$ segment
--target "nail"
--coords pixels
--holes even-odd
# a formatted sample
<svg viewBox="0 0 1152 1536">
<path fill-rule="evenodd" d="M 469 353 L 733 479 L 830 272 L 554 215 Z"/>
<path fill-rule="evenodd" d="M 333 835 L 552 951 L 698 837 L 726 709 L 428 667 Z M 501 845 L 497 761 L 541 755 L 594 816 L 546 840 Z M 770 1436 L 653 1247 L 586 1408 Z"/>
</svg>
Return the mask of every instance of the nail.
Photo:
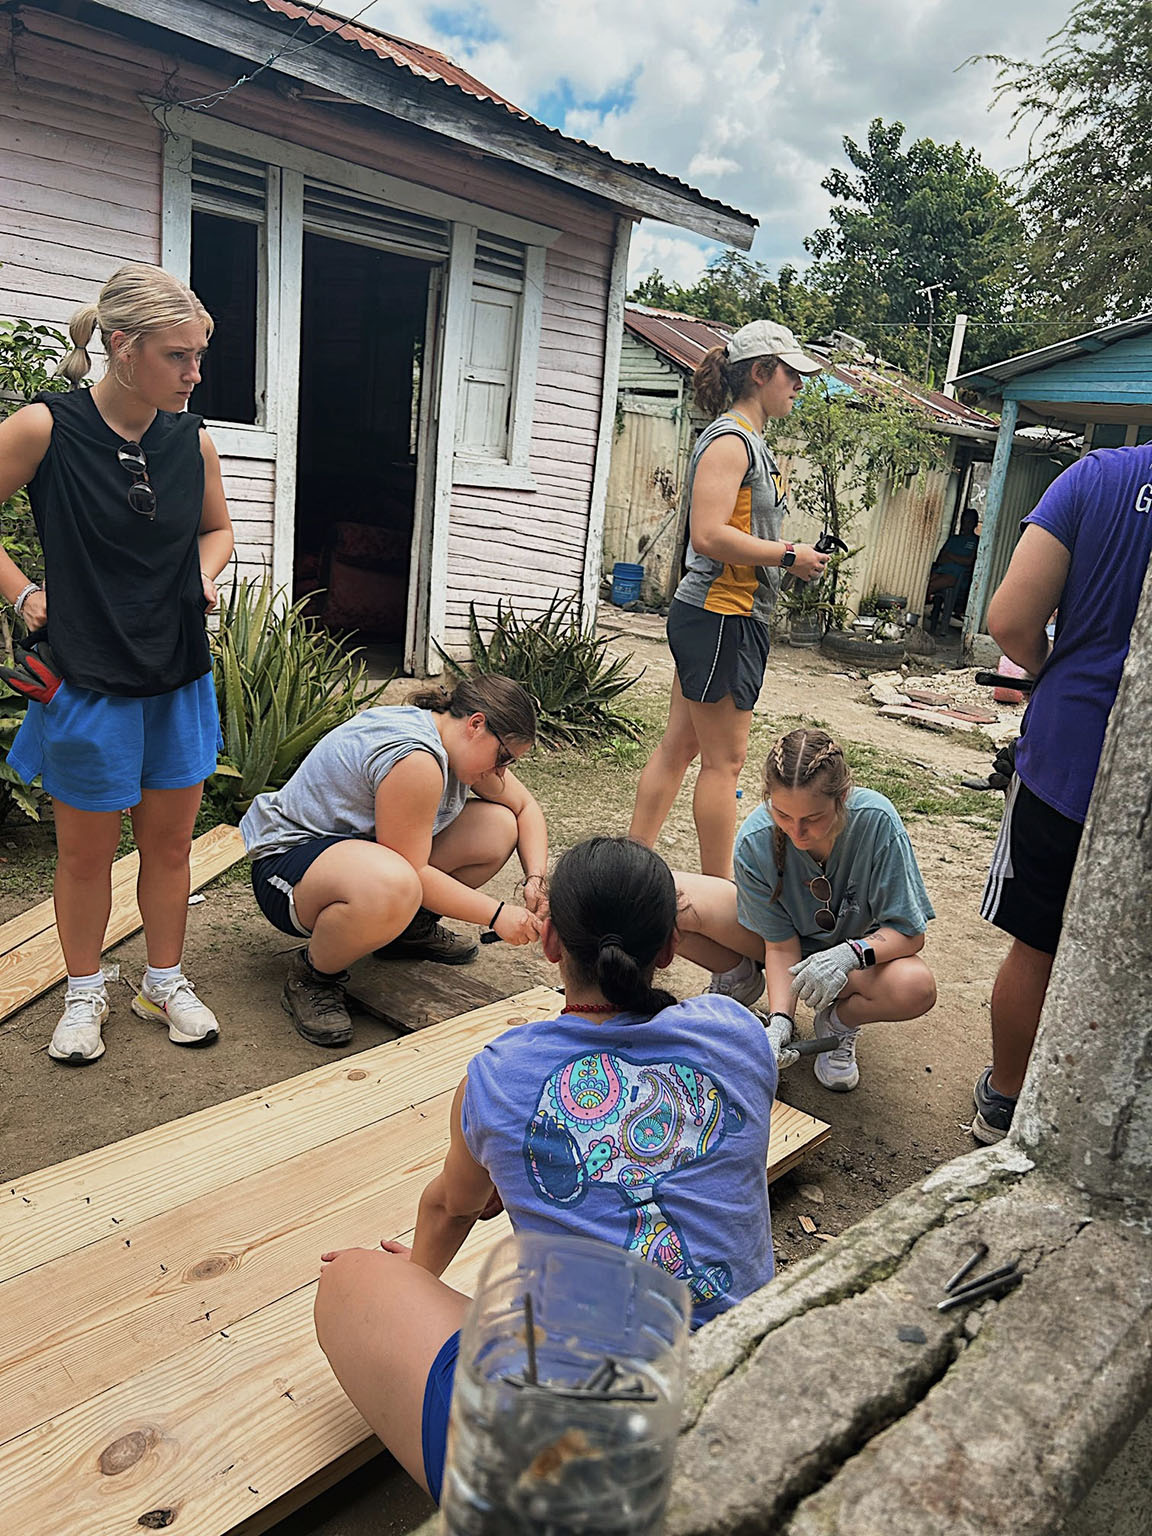
<svg viewBox="0 0 1152 1536">
<path fill-rule="evenodd" d="M 973 1253 L 945 1284 L 943 1288 L 946 1293 L 952 1293 L 960 1283 L 976 1266 L 988 1251 L 988 1245 L 980 1241 L 975 1247 Z"/>
</svg>

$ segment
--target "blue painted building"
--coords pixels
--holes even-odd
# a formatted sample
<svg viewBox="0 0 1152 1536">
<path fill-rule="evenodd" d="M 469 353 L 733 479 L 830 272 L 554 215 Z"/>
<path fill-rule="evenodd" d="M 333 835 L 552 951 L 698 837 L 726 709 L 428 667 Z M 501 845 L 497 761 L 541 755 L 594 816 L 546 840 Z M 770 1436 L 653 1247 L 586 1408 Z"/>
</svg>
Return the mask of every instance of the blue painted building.
<svg viewBox="0 0 1152 1536">
<path fill-rule="evenodd" d="M 964 631 L 966 646 L 983 624 L 989 598 L 1001 579 L 1019 535 L 1019 519 L 1033 509 L 1036 498 L 1026 507 L 1010 506 L 1006 493 L 1012 462 L 1013 440 L 1018 427 L 1037 425 L 1080 436 L 1084 453 L 1095 447 L 1129 446 L 1152 441 L 1152 313 L 1146 313 L 956 377 L 952 383 L 981 395 L 981 405 L 1000 406 L 1001 418 Z"/>
</svg>

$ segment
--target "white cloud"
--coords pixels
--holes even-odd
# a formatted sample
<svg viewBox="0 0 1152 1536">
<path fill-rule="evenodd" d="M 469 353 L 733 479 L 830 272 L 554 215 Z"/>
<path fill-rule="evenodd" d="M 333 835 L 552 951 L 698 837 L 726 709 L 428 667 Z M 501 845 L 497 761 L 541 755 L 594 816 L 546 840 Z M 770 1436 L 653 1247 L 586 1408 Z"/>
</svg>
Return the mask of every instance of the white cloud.
<svg viewBox="0 0 1152 1536">
<path fill-rule="evenodd" d="M 441 48 L 499 93 L 576 137 L 686 180 L 761 221 L 751 255 L 772 265 L 806 261 L 802 238 L 827 220 L 829 198 L 819 185 L 832 165 L 843 165 L 842 138 L 864 139 L 872 117 L 903 121 L 908 141 L 921 136 L 973 146 L 1001 174 L 1024 158 L 1023 139 L 1008 140 L 1009 106 L 988 110 L 995 72 L 987 63 L 961 67 L 971 55 L 994 53 L 1036 58 L 1065 11 L 1048 0 L 966 0 L 814 0 L 799 4 L 770 0 L 665 0 L 657 7 L 643 0 L 486 0 L 454 14 L 425 0 L 402 0 L 367 14 L 363 20 Z M 633 242 L 633 266 L 643 258 L 688 282 L 703 265 L 704 242 L 645 225 Z M 357 0 L 327 0 L 350 15 Z"/>
<path fill-rule="evenodd" d="M 666 279 L 686 286 L 690 285 L 705 267 L 710 256 L 722 248 L 700 238 L 676 232 L 670 226 L 644 221 L 634 230 L 630 250 L 628 286 L 632 287 L 644 276 L 657 268 Z"/>
</svg>

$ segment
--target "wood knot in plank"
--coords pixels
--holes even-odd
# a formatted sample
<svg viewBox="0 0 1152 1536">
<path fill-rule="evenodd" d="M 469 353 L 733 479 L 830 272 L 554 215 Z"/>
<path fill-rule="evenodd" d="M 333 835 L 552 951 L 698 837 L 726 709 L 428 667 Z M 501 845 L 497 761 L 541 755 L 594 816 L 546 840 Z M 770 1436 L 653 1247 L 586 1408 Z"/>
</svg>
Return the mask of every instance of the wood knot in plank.
<svg viewBox="0 0 1152 1536">
<path fill-rule="evenodd" d="M 237 1267 L 239 1260 L 235 1254 L 220 1253 L 210 1255 L 190 1267 L 185 1274 L 185 1281 L 196 1282 L 213 1279 Z"/>
<path fill-rule="evenodd" d="M 167 1528 L 175 1522 L 177 1511 L 171 1508 L 158 1508 L 144 1513 L 138 1519 L 137 1524 L 143 1528 L 157 1530 Z"/>
<path fill-rule="evenodd" d="M 101 1454 L 98 1463 L 100 1472 L 106 1476 L 116 1476 L 137 1464 L 156 1442 L 158 1434 L 152 1429 L 131 1431 L 108 1445 Z"/>
<path fill-rule="evenodd" d="M 351 1069 L 346 1075 L 348 1081 L 358 1081 L 366 1079 L 369 1074 L 364 1069 Z"/>
</svg>

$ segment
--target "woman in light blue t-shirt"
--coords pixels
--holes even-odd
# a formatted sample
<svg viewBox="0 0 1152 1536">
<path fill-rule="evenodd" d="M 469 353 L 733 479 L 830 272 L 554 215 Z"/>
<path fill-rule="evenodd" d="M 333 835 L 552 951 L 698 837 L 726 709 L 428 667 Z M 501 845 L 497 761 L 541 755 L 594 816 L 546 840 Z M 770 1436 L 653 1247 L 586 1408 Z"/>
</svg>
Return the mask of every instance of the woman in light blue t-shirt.
<svg viewBox="0 0 1152 1536">
<path fill-rule="evenodd" d="M 816 1037 L 837 1039 L 837 1046 L 814 1057 L 817 1081 L 832 1091 L 851 1091 L 860 1081 L 855 1049 L 860 1025 L 880 1020 L 901 1021 L 925 1015 L 937 1001 L 934 978 L 921 957 L 926 927 L 934 915 L 906 830 L 890 800 L 875 791 L 855 788 L 841 748 L 825 731 L 799 729 L 777 740 L 765 764 L 764 801 L 742 826 L 735 846 L 735 883 L 685 873 L 675 878 L 688 907 L 681 912 L 682 954 L 714 972 L 713 990 L 734 995 L 750 1007 L 767 987 L 770 1037 L 779 1053 L 791 1040 L 797 999 L 814 1008 Z"/>
<path fill-rule="evenodd" d="M 558 1016 L 516 1026 L 471 1060 L 450 1112 L 451 1144 L 443 1168 L 421 1196 L 412 1250 L 385 1239 L 377 1251 L 354 1249 L 326 1253 L 316 1301 L 317 1335 L 336 1375 L 367 1422 L 412 1476 L 438 1498 L 460 1329 L 469 1300 L 439 1279 L 476 1220 L 505 1206 L 514 1230 L 581 1235 L 615 1245 L 681 1278 L 691 1291 L 694 1324 L 712 1318 L 773 1278 L 773 1257 L 765 1167 L 777 1073 L 773 1053 L 759 1020 L 730 997 L 704 995 L 681 1003 L 653 985 L 654 971 L 672 961 L 677 927 L 677 896 L 672 874 L 657 854 L 630 839 L 600 837 L 579 845 L 561 858 L 549 886 L 550 913 L 541 933 L 545 956 L 559 967 L 566 999 Z"/>
</svg>

